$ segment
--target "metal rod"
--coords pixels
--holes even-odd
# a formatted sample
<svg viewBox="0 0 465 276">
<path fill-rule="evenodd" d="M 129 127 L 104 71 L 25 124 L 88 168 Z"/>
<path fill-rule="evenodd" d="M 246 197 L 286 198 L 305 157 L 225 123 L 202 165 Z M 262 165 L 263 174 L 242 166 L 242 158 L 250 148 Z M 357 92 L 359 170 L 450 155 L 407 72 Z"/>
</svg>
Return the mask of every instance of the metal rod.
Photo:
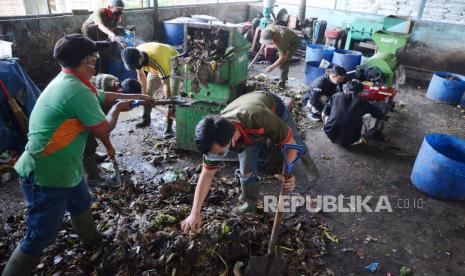
<svg viewBox="0 0 465 276">
<path fill-rule="evenodd" d="M 52 15 L 51 8 L 49 0 L 46 0 L 46 4 L 48 11 L 48 12 L 51 16 L 51 13 Z"/>
<path fill-rule="evenodd" d="M 422 0 L 420 6 L 417 17 L 417 20 L 421 20 L 426 4 L 427 0 Z"/>
<path fill-rule="evenodd" d="M 254 63 L 255 63 L 258 58 L 262 53 L 264 50 L 266 45 L 264 44 L 262 44 L 261 47 L 257 53 L 257 54 L 254 58 L 249 65 L 247 69 L 250 70 L 250 69 Z"/>
<path fill-rule="evenodd" d="M 152 39 L 156 42 L 159 35 L 159 15 L 158 10 L 159 12 L 158 5 L 158 0 L 153 0 L 153 13 L 152 17 L 153 21 L 153 30 Z"/>
</svg>

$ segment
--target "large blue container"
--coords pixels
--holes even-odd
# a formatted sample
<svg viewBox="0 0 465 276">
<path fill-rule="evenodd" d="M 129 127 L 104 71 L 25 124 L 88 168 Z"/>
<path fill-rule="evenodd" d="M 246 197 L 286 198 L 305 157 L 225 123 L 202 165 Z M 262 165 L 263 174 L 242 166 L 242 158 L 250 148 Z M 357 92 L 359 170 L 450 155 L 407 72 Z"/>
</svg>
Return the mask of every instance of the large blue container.
<svg viewBox="0 0 465 276">
<path fill-rule="evenodd" d="M 332 63 L 336 65 L 342 66 L 347 71 L 351 71 L 356 70 L 356 66 L 361 65 L 362 53 L 358 51 L 348 50 L 338 49 L 334 52 L 333 56 Z"/>
<path fill-rule="evenodd" d="M 429 85 L 427 92 L 426 97 L 432 100 L 449 104 L 453 104 L 455 105 L 459 103 L 464 93 L 465 89 L 465 77 L 460 75 L 446 72 L 435 72 Z"/>
<path fill-rule="evenodd" d="M 311 61 L 321 62 L 322 59 L 324 59 L 331 63 L 333 56 L 335 49 L 335 48 L 331 46 L 326 46 L 322 44 L 310 44 L 307 46 L 306 53 L 306 62 Z"/>
<path fill-rule="evenodd" d="M 308 61 L 310 62 L 306 62 L 305 73 L 305 84 L 308 86 L 310 86 L 313 81 L 317 78 L 324 75 L 326 70 L 325 68 L 319 68 L 320 62 L 314 61 Z"/>
<path fill-rule="evenodd" d="M 192 20 L 191 18 L 184 17 L 181 17 L 173 19 L 167 21 L 163 21 L 164 33 L 164 41 L 166 44 L 175 45 L 175 46 L 184 44 L 183 43 L 184 37 L 184 23 L 188 23 L 193 21 Z"/>
<path fill-rule="evenodd" d="M 414 186 L 429 195 L 436 198 L 446 200 L 465 200 L 465 140 L 456 136 L 438 133 L 435 133 L 426 135 L 415 162 L 411 176 L 411 180 Z"/>
</svg>

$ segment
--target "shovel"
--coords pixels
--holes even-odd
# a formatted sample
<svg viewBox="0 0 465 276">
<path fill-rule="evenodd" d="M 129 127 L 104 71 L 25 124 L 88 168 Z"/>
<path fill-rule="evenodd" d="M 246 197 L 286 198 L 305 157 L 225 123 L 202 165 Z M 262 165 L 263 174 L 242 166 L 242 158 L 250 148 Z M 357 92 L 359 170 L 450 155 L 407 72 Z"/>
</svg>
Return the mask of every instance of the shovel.
<svg viewBox="0 0 465 276">
<path fill-rule="evenodd" d="M 113 164 L 114 174 L 111 178 L 108 183 L 109 188 L 119 188 L 122 184 L 122 180 L 120 171 L 115 157 L 114 156 L 111 160 L 112 164 Z"/>
<path fill-rule="evenodd" d="M 281 273 L 286 264 L 286 260 L 276 254 L 276 250 L 275 249 L 282 219 L 282 210 L 284 203 L 284 196 L 288 196 L 288 191 L 282 187 L 280 194 L 270 239 L 266 256 L 251 256 L 247 267 L 245 273 L 246 276 L 259 276 L 257 275 L 276 276 L 281 275 Z M 304 147 L 300 145 L 290 144 L 284 144 L 283 153 L 285 162 L 284 171 L 284 175 L 287 179 L 290 177 L 296 163 L 300 158 L 304 152 Z M 291 163 L 287 158 L 285 152 L 289 149 L 297 150 L 297 157 Z"/>
<path fill-rule="evenodd" d="M 260 49 L 259 50 L 256 55 L 248 66 L 247 70 L 251 70 L 250 69 L 256 61 L 260 55 L 261 55 L 264 50 L 266 46 L 265 44 L 262 44 Z"/>
<path fill-rule="evenodd" d="M 166 99 L 156 100 L 155 101 L 152 105 L 152 106 L 165 105 L 176 105 L 180 106 L 189 107 L 196 103 L 201 102 L 202 101 L 195 99 L 186 97 L 174 96 Z M 145 100 L 134 100 L 130 105 L 131 109 L 134 108 L 138 107 L 144 104 Z"/>
</svg>

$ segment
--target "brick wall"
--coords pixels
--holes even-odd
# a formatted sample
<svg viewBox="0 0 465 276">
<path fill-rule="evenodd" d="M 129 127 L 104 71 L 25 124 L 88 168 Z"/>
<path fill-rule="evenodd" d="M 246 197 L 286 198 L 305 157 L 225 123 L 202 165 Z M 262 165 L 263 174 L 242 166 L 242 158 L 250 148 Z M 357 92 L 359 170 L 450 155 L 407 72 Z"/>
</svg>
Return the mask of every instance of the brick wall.
<svg viewBox="0 0 465 276">
<path fill-rule="evenodd" d="M 13 0 L 1 0 L 0 3 L 0 16 L 10 16 L 21 15 L 25 15 L 25 11 L 23 1 Z"/>
<path fill-rule="evenodd" d="M 409 16 L 413 18 L 417 17 L 421 2 L 421 0 L 345 0 L 340 0 L 347 3 L 345 5 L 348 11 L 364 12 L 381 15 L 388 15 Z"/>
<path fill-rule="evenodd" d="M 465 0 L 427 0 L 426 4 L 422 18 L 422 20 L 435 21 L 448 23 L 465 24 Z"/>
</svg>

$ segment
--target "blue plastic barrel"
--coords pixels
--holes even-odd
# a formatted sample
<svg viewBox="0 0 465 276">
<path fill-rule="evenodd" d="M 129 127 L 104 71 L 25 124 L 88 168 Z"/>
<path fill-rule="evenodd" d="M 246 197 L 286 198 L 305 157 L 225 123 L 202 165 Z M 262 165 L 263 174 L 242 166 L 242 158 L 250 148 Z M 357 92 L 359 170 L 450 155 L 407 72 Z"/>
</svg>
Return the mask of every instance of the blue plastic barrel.
<svg viewBox="0 0 465 276">
<path fill-rule="evenodd" d="M 351 71 L 355 70 L 357 66 L 361 64 L 362 54 L 361 52 L 357 51 L 350 50 L 336 49 L 333 55 L 332 63 L 336 65 L 342 66 L 347 71 Z"/>
<path fill-rule="evenodd" d="M 449 104 L 453 104 L 455 105 L 459 103 L 464 93 L 465 89 L 465 77 L 460 75 L 446 72 L 435 72 L 429 85 L 427 92 L 426 97 L 432 100 Z"/>
<path fill-rule="evenodd" d="M 181 45 L 183 44 L 184 36 L 184 23 L 188 23 L 193 21 L 192 20 L 191 18 L 184 17 L 181 17 L 173 19 L 167 21 L 163 21 L 164 33 L 164 41 L 166 44 L 175 45 Z"/>
<path fill-rule="evenodd" d="M 415 187 L 429 195 L 436 198 L 446 200 L 465 200 L 465 140 L 456 136 L 438 133 L 433 133 L 425 136 L 424 140 L 416 159 L 411 176 L 411 181 Z"/>
<path fill-rule="evenodd" d="M 331 46 L 326 46 L 322 44 L 310 44 L 307 46 L 306 53 L 306 62 L 311 61 L 321 62 L 322 58 L 330 62 L 332 61 L 333 55 L 335 48 Z"/>
<path fill-rule="evenodd" d="M 325 68 L 319 68 L 320 62 L 314 61 L 308 61 L 310 62 L 306 62 L 305 73 L 305 84 L 308 86 L 310 86 L 313 81 L 317 78 L 324 75 L 326 70 Z"/>
</svg>

